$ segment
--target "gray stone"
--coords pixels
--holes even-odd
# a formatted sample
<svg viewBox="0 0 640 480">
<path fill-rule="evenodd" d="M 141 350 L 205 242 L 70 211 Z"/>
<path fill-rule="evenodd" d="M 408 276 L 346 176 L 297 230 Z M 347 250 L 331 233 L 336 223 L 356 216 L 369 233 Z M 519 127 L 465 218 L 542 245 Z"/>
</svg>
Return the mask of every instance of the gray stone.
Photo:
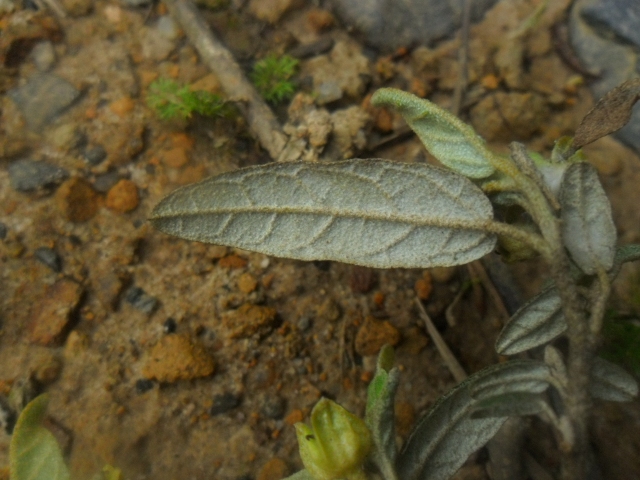
<svg viewBox="0 0 640 480">
<path fill-rule="evenodd" d="M 35 45 L 30 55 L 37 69 L 42 72 L 46 72 L 52 68 L 56 59 L 56 54 L 52 42 L 48 41 L 44 41 Z"/>
<path fill-rule="evenodd" d="M 132 286 L 124 293 L 124 299 L 135 308 L 147 314 L 151 314 L 157 307 L 159 303 L 158 299 L 148 294 L 141 287 Z"/>
<path fill-rule="evenodd" d="M 597 78 L 589 82 L 589 86 L 595 98 L 599 99 L 606 93 L 627 80 L 638 76 L 640 72 L 640 64 L 637 47 L 633 45 L 634 34 L 630 33 L 634 29 L 636 35 L 640 35 L 640 4 L 635 0 L 578 0 L 572 9 L 569 26 L 572 46 L 586 69 L 598 74 Z M 640 105 L 636 105 L 629 123 L 613 135 L 640 153 Z M 627 18 L 619 25 L 615 24 L 623 17 Z M 607 11 L 602 10 L 605 6 Z"/>
<path fill-rule="evenodd" d="M 25 85 L 10 90 L 7 94 L 16 105 L 24 117 L 27 124 L 31 130 L 38 131 L 51 122 L 74 102 L 80 96 L 80 91 L 67 81 L 55 75 L 47 73 L 33 75 Z"/>
<path fill-rule="evenodd" d="M 281 419 L 284 415 L 286 407 L 286 400 L 283 398 L 276 395 L 263 394 L 259 397 L 261 405 L 260 407 L 260 411 L 265 417 L 276 420 Z"/>
<path fill-rule="evenodd" d="M 31 191 L 59 184 L 68 177 L 68 172 L 61 168 L 46 162 L 26 159 L 14 161 L 8 168 L 10 183 L 15 190 L 25 192 Z"/>
<path fill-rule="evenodd" d="M 368 44 L 385 51 L 391 51 L 404 46 L 429 45 L 440 39 L 451 36 L 461 23 L 462 2 L 458 0 L 332 0 L 336 12 L 343 22 L 354 27 L 363 33 Z M 476 22 L 498 0 L 474 0 L 472 19 Z"/>
<path fill-rule="evenodd" d="M 84 158 L 88 164 L 94 166 L 99 164 L 106 158 L 107 154 L 106 150 L 101 145 L 98 145 L 87 148 L 84 153 Z"/>
<path fill-rule="evenodd" d="M 618 37 L 624 42 L 629 42 L 640 48 L 640 2 L 637 0 L 598 0 L 588 2 L 583 6 L 581 14 L 585 21 L 589 24 L 604 37 Z"/>
<path fill-rule="evenodd" d="M 58 273 L 62 270 L 62 260 L 60 256 L 56 251 L 51 248 L 47 247 L 40 247 L 35 250 L 34 255 L 35 258 L 55 272 Z"/>
<path fill-rule="evenodd" d="M 213 416 L 221 414 L 233 409 L 240 405 L 241 401 L 241 397 L 229 392 L 227 392 L 219 395 L 216 395 L 213 399 L 213 404 L 210 409 L 209 414 Z"/>
<path fill-rule="evenodd" d="M 99 192 L 104 193 L 108 192 L 111 187 L 117 183 L 120 177 L 117 171 L 113 170 L 96 176 L 95 180 L 93 184 L 94 189 Z"/>
</svg>

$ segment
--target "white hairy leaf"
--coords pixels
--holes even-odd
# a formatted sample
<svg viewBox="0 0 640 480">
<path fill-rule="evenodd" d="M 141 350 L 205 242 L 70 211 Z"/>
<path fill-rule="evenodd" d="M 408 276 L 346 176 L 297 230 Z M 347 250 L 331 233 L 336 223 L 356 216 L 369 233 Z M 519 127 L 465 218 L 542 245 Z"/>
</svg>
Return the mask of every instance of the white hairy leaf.
<svg viewBox="0 0 640 480">
<path fill-rule="evenodd" d="M 495 248 L 495 235 L 486 233 L 483 228 L 493 217 L 492 205 L 482 191 L 467 179 L 449 171 L 425 164 L 406 164 L 377 159 L 319 163 L 303 162 L 277 163 L 243 169 L 213 177 L 196 184 L 180 188 L 163 199 L 153 210 L 150 222 L 161 231 L 186 239 L 235 247 L 281 257 L 303 260 L 330 260 L 381 268 L 403 267 L 418 268 L 464 264 L 483 256 Z"/>
<path fill-rule="evenodd" d="M 418 423 L 399 456 L 396 465 L 399 478 L 405 480 L 447 480 L 460 468 L 469 455 L 486 444 L 502 426 L 507 418 L 497 418 L 475 419 L 471 418 L 475 401 L 471 397 L 469 387 L 475 376 L 471 376 L 440 399 Z"/>
<path fill-rule="evenodd" d="M 599 399 L 620 402 L 630 401 L 634 399 L 638 396 L 638 385 L 634 377 L 615 364 L 601 358 L 597 357 L 594 362 L 591 374 L 590 392 L 593 397 Z"/>
<path fill-rule="evenodd" d="M 545 344 L 563 333 L 568 328 L 561 309 L 561 302 L 558 292 L 554 287 L 542 292 L 534 297 L 516 312 L 502 330 L 496 342 L 496 351 L 502 355 L 513 355 L 536 347 Z"/>
<path fill-rule="evenodd" d="M 596 169 L 590 164 L 583 162 L 572 164 L 566 171 L 562 182 L 559 199 L 561 207 L 563 241 L 575 262 L 585 274 L 595 274 L 599 267 L 607 271 L 613 266 L 617 236 L 609 201 L 599 180 Z"/>
<path fill-rule="evenodd" d="M 393 107 L 401 113 L 409 126 L 413 129 L 427 149 L 434 156 L 443 164 L 454 171 L 469 178 L 485 178 L 495 172 L 490 160 L 493 155 L 486 147 L 483 139 L 475 133 L 472 127 L 466 124 L 450 113 L 429 101 L 400 90 L 388 88 L 381 88 L 374 94 L 371 101 L 374 106 Z"/>
<path fill-rule="evenodd" d="M 494 396 L 517 392 L 521 392 L 538 394 L 546 390 L 549 386 L 550 372 L 549 368 L 545 363 L 534 360 L 515 360 L 486 368 L 478 374 L 470 385 L 471 396 L 476 400 L 480 400 Z"/>
</svg>

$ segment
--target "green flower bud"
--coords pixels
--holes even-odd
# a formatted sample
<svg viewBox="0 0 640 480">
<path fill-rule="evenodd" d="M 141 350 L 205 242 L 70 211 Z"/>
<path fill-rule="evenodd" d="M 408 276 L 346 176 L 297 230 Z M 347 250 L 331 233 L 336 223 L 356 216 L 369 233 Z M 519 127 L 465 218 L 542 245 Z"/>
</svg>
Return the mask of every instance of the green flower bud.
<svg viewBox="0 0 640 480">
<path fill-rule="evenodd" d="M 371 434 L 364 421 L 349 412 L 341 406 L 330 400 L 322 398 L 315 406 L 311 414 L 311 428 L 305 424 L 301 423 L 295 424 L 301 458 L 306 469 L 315 480 L 330 480 L 363 478 L 362 466 L 372 447 L 372 441 Z"/>
</svg>

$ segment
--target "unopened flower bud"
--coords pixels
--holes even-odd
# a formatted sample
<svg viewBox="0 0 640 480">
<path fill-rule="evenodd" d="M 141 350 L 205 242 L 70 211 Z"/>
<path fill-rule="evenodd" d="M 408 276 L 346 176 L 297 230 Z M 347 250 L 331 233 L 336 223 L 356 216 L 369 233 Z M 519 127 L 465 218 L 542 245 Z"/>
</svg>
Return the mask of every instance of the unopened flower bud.
<svg viewBox="0 0 640 480">
<path fill-rule="evenodd" d="M 311 428 L 302 422 L 295 425 L 301 458 L 306 470 L 317 480 L 327 480 L 363 478 L 362 466 L 372 447 L 371 434 L 364 421 L 352 414 L 336 403 L 323 397 L 315 406 L 311 414 Z"/>
</svg>

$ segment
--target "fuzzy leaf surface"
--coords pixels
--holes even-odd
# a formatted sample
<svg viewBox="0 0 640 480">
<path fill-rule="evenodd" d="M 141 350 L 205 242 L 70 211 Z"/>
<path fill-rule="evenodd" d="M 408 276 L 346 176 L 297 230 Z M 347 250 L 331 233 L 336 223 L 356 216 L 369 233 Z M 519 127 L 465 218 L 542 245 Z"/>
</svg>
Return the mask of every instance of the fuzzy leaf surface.
<svg viewBox="0 0 640 480">
<path fill-rule="evenodd" d="M 483 139 L 475 133 L 472 127 L 466 124 L 450 113 L 429 101 L 400 90 L 388 88 L 381 88 L 372 96 L 371 103 L 375 106 L 392 107 L 402 114 L 405 120 L 418 136 L 429 152 L 443 164 L 452 170 L 469 178 L 485 178 L 495 172 L 490 160 L 493 155 L 486 147 Z"/>
<path fill-rule="evenodd" d="M 538 394 L 546 390 L 549 386 L 550 372 L 549 368 L 545 363 L 534 360 L 514 360 L 508 362 L 488 367 L 477 374 L 470 385 L 470 392 L 473 399 L 478 400 L 499 395 L 524 392 L 534 394 Z"/>
<path fill-rule="evenodd" d="M 28 404 L 21 413 L 15 426 L 10 445 L 10 476 L 12 480 L 69 480 L 69 473 L 60 448 L 55 438 L 51 432 L 41 425 L 45 416 L 48 399 L 47 395 L 40 395 Z"/>
<path fill-rule="evenodd" d="M 590 392 L 593 397 L 599 399 L 620 402 L 630 401 L 634 399 L 638 396 L 638 385 L 634 377 L 615 364 L 598 357 L 594 361 L 593 368 L 591 374 Z"/>
<path fill-rule="evenodd" d="M 587 274 L 595 274 L 599 266 L 607 271 L 613 266 L 617 236 L 610 205 L 608 198 L 599 180 L 596 169 L 590 164 L 583 162 L 573 164 L 567 169 L 563 178 L 559 199 L 561 207 L 562 225 L 562 231 L 564 242 L 574 261 Z"/>
<path fill-rule="evenodd" d="M 507 418 L 472 419 L 471 415 L 475 401 L 472 399 L 469 388 L 475 377 L 474 374 L 442 397 L 418 423 L 400 454 L 396 463 L 397 477 L 406 480 L 446 480 L 458 470 L 471 453 L 485 445 L 495 435 Z"/>
<path fill-rule="evenodd" d="M 540 394 L 525 392 L 512 392 L 487 397 L 480 400 L 475 404 L 472 416 L 474 418 L 486 418 L 497 417 L 534 415 L 545 411 L 545 401 Z"/>
<path fill-rule="evenodd" d="M 319 163 L 301 162 L 269 164 L 230 172 L 178 189 L 163 199 L 153 210 L 150 221 L 159 230 L 185 239 L 235 247 L 281 257 L 303 260 L 331 260 L 379 268 L 405 267 L 418 268 L 464 264 L 481 257 L 494 248 L 496 237 L 481 230 L 493 217 L 492 205 L 483 192 L 467 179 L 449 171 L 425 164 L 406 164 L 379 159 Z"/>
<path fill-rule="evenodd" d="M 375 450 L 372 459 L 386 478 L 393 478 L 396 455 L 395 416 L 394 402 L 399 380 L 399 368 L 385 368 L 384 361 L 384 348 L 378 360 L 378 364 L 375 375 L 368 388 L 367 403 L 365 421 L 372 434 Z"/>
<path fill-rule="evenodd" d="M 496 351 L 502 355 L 513 355 L 536 347 L 545 344 L 563 333 L 568 328 L 561 309 L 561 301 L 556 288 L 550 288 L 535 296 L 515 313 L 500 333 L 496 342 Z"/>
</svg>

